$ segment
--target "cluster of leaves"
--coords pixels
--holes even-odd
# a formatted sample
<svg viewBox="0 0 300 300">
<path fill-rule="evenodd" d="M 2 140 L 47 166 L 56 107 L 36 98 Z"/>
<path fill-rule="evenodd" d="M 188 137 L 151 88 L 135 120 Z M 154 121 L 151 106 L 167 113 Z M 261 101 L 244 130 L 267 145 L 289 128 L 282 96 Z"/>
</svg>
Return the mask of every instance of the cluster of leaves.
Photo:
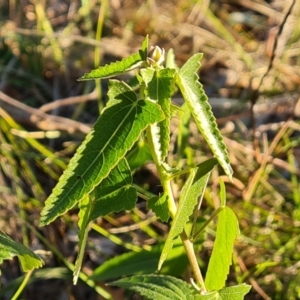
<svg viewBox="0 0 300 300">
<path fill-rule="evenodd" d="M 159 271 L 171 251 L 177 238 L 181 237 L 183 243 L 188 240 L 191 245 L 200 233 L 193 227 L 191 235 L 187 238 L 186 227 L 198 202 L 203 196 L 212 169 L 219 163 L 228 177 L 232 179 L 232 172 L 225 144 L 218 129 L 207 98 L 197 75 L 202 54 L 194 54 L 180 69 L 172 62 L 163 67 L 164 51 L 157 46 L 148 50 L 148 36 L 143 43 L 140 51 L 123 60 L 97 69 L 83 76 L 80 80 L 86 80 L 111 77 L 130 70 L 138 68 L 137 78 L 140 86 L 139 98 L 129 85 L 122 81 L 110 80 L 108 93 L 109 101 L 92 129 L 79 148 L 47 200 L 41 214 L 40 226 L 47 225 L 76 205 L 79 207 L 79 252 L 74 271 L 74 284 L 78 280 L 88 235 L 89 224 L 95 219 L 113 212 L 134 209 L 137 199 L 137 192 L 132 183 L 132 172 L 125 156 L 144 133 L 154 162 L 157 168 L 164 192 L 160 196 L 148 199 L 148 207 L 163 221 L 168 221 L 171 216 L 172 223 L 168 236 L 161 253 L 157 267 Z M 221 205 L 206 225 L 218 214 L 218 223 L 215 243 L 204 283 L 200 275 L 196 276 L 197 289 L 175 278 L 163 276 L 135 276 L 117 281 L 111 284 L 135 290 L 150 299 L 226 299 L 230 294 L 232 299 L 242 299 L 251 287 L 244 285 L 224 289 L 230 265 L 234 241 L 239 231 L 236 216 L 226 204 L 224 186 L 221 195 Z M 167 161 L 170 139 L 170 122 L 172 115 L 182 109 L 172 104 L 171 99 L 175 84 L 179 89 L 199 129 L 215 157 L 192 168 L 178 169 L 170 167 Z M 189 173 L 180 195 L 177 206 L 170 185 L 171 180 L 185 173 Z M 196 257 L 193 249 L 185 245 L 190 262 Z M 196 275 L 199 271 L 199 266 L 191 262 L 191 267 Z M 31 267 L 40 266 L 35 260 Z M 23 253 L 20 247 L 19 255 Z"/>
</svg>

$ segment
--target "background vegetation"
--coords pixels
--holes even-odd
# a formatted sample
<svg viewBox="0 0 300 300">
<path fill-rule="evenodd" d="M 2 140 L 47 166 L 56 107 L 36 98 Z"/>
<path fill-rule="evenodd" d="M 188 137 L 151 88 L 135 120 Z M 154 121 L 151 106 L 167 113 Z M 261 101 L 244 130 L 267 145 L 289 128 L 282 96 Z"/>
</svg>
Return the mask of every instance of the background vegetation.
<svg viewBox="0 0 300 300">
<path fill-rule="evenodd" d="M 241 234 L 237 242 L 228 284 L 246 282 L 254 286 L 247 299 L 299 299 L 300 219 L 300 144 L 299 125 L 300 109 L 299 94 L 300 72 L 300 1 L 232 1 L 186 1 L 129 1 L 0 0 L 0 229 L 40 254 L 46 262 L 45 267 L 32 273 L 23 294 L 23 299 L 108 299 L 108 292 L 115 299 L 133 299 L 121 290 L 105 287 L 102 281 L 93 281 L 84 276 L 77 286 L 72 286 L 72 267 L 77 251 L 77 210 L 48 226 L 39 229 L 37 224 L 43 203 L 76 149 L 96 119 L 106 99 L 107 82 L 77 82 L 77 78 L 99 65 L 119 59 L 135 52 L 146 34 L 150 35 L 151 44 L 174 50 L 178 66 L 195 52 L 204 52 L 200 77 L 210 99 L 229 151 L 234 171 L 234 182 L 227 184 L 228 205 L 235 211 L 240 221 Z M 83 270 L 87 275 L 108 259 L 124 252 L 147 249 L 162 239 L 167 231 L 167 225 L 159 222 L 145 212 L 145 202 L 141 201 L 133 213 L 112 215 L 98 220 L 93 224 Z M 3 262 L 0 295 L 1 299 L 10 299 L 24 278 L 16 260 Z M 211 155 L 191 122 L 188 143 L 182 158 L 188 163 L 193 157 L 200 161 Z M 154 193 L 160 192 L 155 171 L 149 165 L 135 173 L 135 180 Z M 218 192 L 217 178 L 220 174 L 216 170 L 205 195 L 206 213 L 213 211 Z M 211 226 L 205 234 L 205 242 L 199 250 L 199 259 L 204 270 L 211 251 L 215 227 Z M 180 276 L 189 281 L 190 274 L 182 261 L 174 263 Z M 172 139 L 175 143 L 178 132 L 178 119 L 174 118 Z"/>
</svg>

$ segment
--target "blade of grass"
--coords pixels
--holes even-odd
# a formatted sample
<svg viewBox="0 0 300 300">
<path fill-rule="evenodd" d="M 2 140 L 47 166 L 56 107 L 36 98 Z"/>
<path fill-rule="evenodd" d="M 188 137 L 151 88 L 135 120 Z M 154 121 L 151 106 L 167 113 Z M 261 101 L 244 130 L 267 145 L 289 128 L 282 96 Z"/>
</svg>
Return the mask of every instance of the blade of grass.
<svg viewBox="0 0 300 300">
<path fill-rule="evenodd" d="M 63 59 L 63 55 L 62 50 L 59 43 L 53 35 L 54 31 L 50 22 L 45 13 L 45 10 L 40 0 L 35 0 L 34 4 L 37 18 L 37 27 L 42 30 L 50 36 L 53 36 L 49 38 L 49 39 L 51 47 L 53 51 L 53 55 L 56 62 L 60 64 L 62 63 Z"/>
</svg>

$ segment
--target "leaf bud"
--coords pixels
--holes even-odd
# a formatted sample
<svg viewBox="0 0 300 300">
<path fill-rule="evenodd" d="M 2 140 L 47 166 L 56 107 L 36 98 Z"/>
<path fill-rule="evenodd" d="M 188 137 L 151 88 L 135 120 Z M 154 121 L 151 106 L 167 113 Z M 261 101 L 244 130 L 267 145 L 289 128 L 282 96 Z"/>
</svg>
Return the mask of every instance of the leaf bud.
<svg viewBox="0 0 300 300">
<path fill-rule="evenodd" d="M 146 59 L 149 66 L 156 67 L 160 66 L 164 61 L 165 59 L 165 52 L 164 48 L 160 48 L 159 46 L 154 46 L 156 47 L 151 46 L 149 51 L 148 52 L 147 59 Z"/>
</svg>

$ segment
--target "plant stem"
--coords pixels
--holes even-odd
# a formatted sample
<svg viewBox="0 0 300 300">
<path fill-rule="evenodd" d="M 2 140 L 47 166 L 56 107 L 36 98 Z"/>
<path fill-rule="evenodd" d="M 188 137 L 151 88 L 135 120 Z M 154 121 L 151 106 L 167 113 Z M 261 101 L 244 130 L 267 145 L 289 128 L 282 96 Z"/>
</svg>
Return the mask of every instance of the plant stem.
<svg viewBox="0 0 300 300">
<path fill-rule="evenodd" d="M 203 292 L 207 292 L 202 275 L 200 269 L 198 265 L 197 257 L 196 257 L 194 249 L 193 244 L 189 239 L 185 231 L 183 231 L 180 235 L 180 237 L 185 248 L 191 267 L 196 280 L 196 281 L 200 287 Z"/>
<path fill-rule="evenodd" d="M 177 209 L 171 186 L 171 177 L 166 171 L 161 161 L 158 156 L 157 152 L 155 150 L 154 141 L 152 133 L 150 126 L 146 129 L 148 143 L 153 160 L 156 165 L 158 173 L 160 177 L 161 182 L 164 192 L 167 196 L 168 206 L 169 213 L 172 219 L 174 219 L 176 215 Z M 195 279 L 197 283 L 201 288 L 202 291 L 207 292 L 205 287 L 203 278 L 199 267 L 196 255 L 194 250 L 193 243 L 189 239 L 184 229 L 180 235 L 181 239 L 186 251 Z"/>
<path fill-rule="evenodd" d="M 218 209 L 214 211 L 212 215 L 201 227 L 192 237 L 191 240 L 191 242 L 195 242 L 198 238 L 201 233 L 215 217 L 225 208 L 223 207 L 219 207 Z"/>
<path fill-rule="evenodd" d="M 33 270 L 32 270 L 28 272 L 27 272 L 24 278 L 24 279 L 18 289 L 14 295 L 11 299 L 12 300 L 17 300 L 18 298 L 19 297 L 26 286 L 32 274 Z"/>
</svg>

